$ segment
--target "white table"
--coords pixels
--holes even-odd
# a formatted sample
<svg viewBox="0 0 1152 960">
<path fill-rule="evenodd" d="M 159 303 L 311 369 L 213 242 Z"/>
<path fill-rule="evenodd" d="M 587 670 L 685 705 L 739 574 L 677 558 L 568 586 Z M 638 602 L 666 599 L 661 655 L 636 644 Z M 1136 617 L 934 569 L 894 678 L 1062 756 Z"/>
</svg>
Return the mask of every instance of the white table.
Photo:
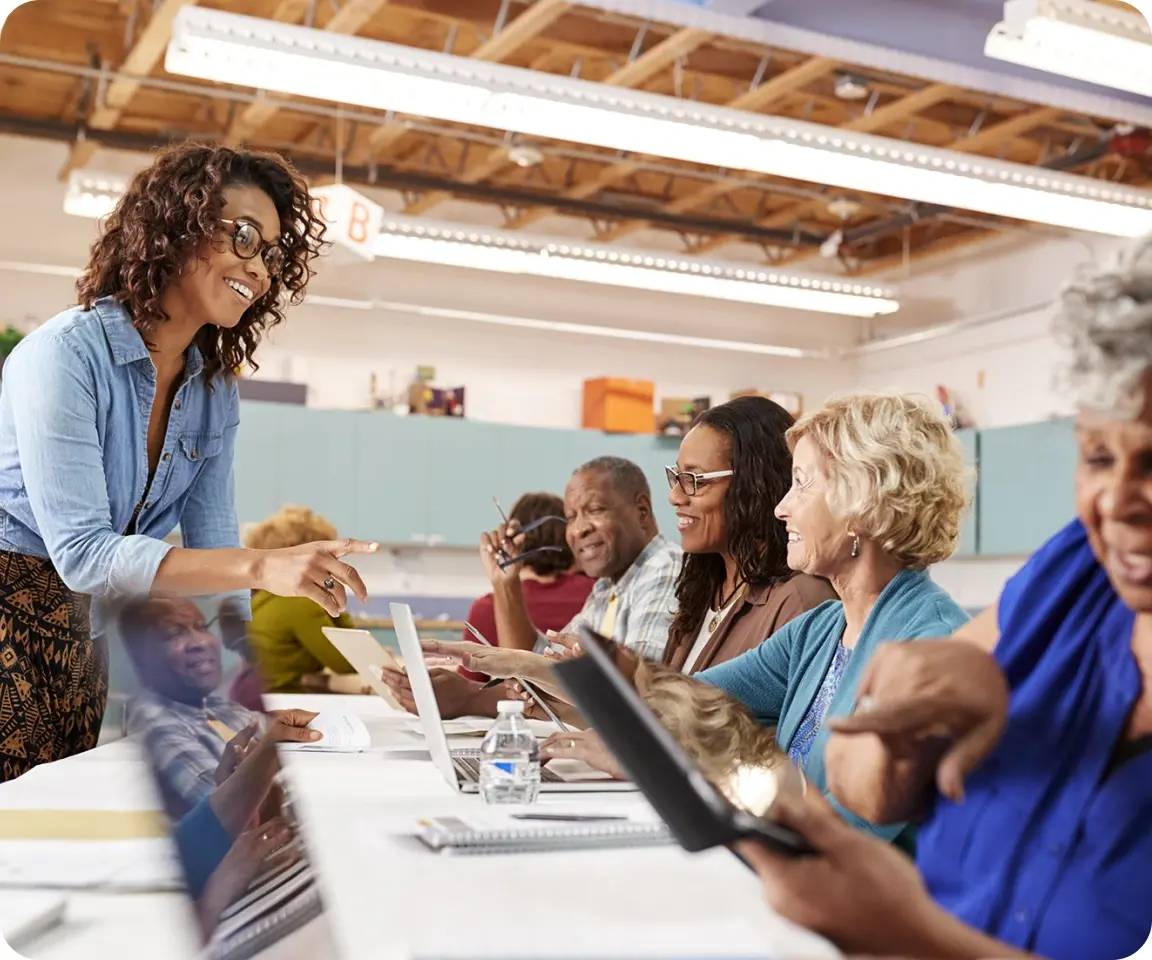
<svg viewBox="0 0 1152 960">
<path fill-rule="evenodd" d="M 344 707 L 362 715 L 378 741 L 406 751 L 351 755 L 291 754 L 284 759 L 302 813 L 309 850 L 322 882 L 331 927 L 343 960 L 421 957 L 514 956 L 527 945 L 535 956 L 571 956 L 609 944 L 618 956 L 637 955 L 636 945 L 671 952 L 687 943 L 705 943 L 714 955 L 836 957 L 829 944 L 779 919 L 763 904 L 758 880 L 725 850 L 692 856 L 674 847 L 451 858 L 430 853 L 410 836 L 417 817 L 480 812 L 481 800 L 452 790 L 422 752 L 409 717 L 393 714 L 382 700 L 372 697 L 270 697 L 272 707 Z M 77 891 L 71 895 L 66 922 L 23 949 L 32 960 L 89 960 L 93 957 L 194 957 L 197 945 L 188 904 L 180 893 L 118 894 Z M 158 805 L 146 765 L 132 742 L 117 742 L 70 760 L 46 766 L 0 789 L 0 809 L 155 809 Z M 636 794 L 542 796 L 539 803 L 557 809 L 630 808 L 644 803 Z"/>
</svg>

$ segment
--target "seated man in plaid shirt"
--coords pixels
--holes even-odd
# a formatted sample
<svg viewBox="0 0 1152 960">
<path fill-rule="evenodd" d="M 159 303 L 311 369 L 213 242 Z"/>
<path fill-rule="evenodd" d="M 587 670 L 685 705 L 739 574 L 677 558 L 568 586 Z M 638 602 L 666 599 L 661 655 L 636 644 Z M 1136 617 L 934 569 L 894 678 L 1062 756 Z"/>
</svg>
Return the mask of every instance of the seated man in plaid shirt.
<svg viewBox="0 0 1152 960">
<path fill-rule="evenodd" d="M 566 536 L 580 570 L 597 581 L 585 604 L 562 634 L 570 634 L 585 624 L 646 659 L 660 663 L 677 606 L 675 587 L 682 563 L 683 551 L 660 535 L 653 512 L 651 492 L 643 471 L 635 464 L 619 457 L 600 457 L 576 469 L 565 491 Z M 481 555 L 492 586 L 500 646 L 543 653 L 551 647 L 550 639 L 540 634 L 528 616 L 515 560 L 516 547 L 501 529 L 482 536 Z M 508 697 L 502 685 L 487 689 L 453 670 L 438 669 L 431 672 L 438 704 L 445 719 L 467 715 L 495 716 L 497 702 Z M 401 705 L 416 712 L 406 675 L 385 669 L 382 676 Z M 440 644 L 446 650 L 469 645 Z M 567 637 L 555 637 L 556 642 L 572 643 Z"/>
<path fill-rule="evenodd" d="M 222 762 L 227 744 L 244 731 L 246 735 L 240 742 L 248 742 L 253 731 L 263 731 L 265 717 L 214 693 L 223 681 L 220 640 L 209 630 L 202 612 L 187 598 L 154 597 L 128 603 L 119 616 L 119 630 L 145 691 L 129 703 L 127 725 L 129 735 L 140 734 L 158 771 L 165 808 L 172 819 L 179 819 L 208 796 L 231 771 L 230 765 Z M 315 715 L 291 710 L 296 717 L 284 739 L 311 740 L 313 732 L 305 726 Z"/>
</svg>

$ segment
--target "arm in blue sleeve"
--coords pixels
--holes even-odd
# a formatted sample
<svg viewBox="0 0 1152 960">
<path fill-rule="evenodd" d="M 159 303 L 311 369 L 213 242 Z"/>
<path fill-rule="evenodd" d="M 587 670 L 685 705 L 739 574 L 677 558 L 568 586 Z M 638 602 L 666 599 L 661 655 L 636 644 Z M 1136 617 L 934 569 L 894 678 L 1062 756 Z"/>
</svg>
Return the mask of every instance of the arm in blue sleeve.
<svg viewBox="0 0 1152 960">
<path fill-rule="evenodd" d="M 226 387 L 230 392 L 227 421 L 223 431 L 223 443 L 220 455 L 208 458 L 189 493 L 180 521 L 182 546 L 195 549 L 235 548 L 240 546 L 238 519 L 236 515 L 234 471 L 235 448 L 239 424 L 238 386 L 234 382 Z M 250 593 L 246 590 L 220 595 L 233 599 L 240 617 L 246 621 L 251 619 Z M 219 381 L 215 388 L 222 389 Z"/>
<path fill-rule="evenodd" d="M 205 798 L 178 822 L 174 830 L 174 837 L 185 875 L 191 898 L 195 900 L 200 898 L 208 881 L 233 846 L 234 841 L 222 825 L 212 809 L 209 799 Z"/>
<path fill-rule="evenodd" d="M 4 365 L 4 389 L 11 401 L 22 474 L 38 529 L 52 563 L 67 586 L 76 592 L 94 595 L 147 593 L 171 544 L 143 535 L 123 536 L 113 528 L 103 460 L 103 445 L 97 429 L 97 405 L 92 374 L 83 358 L 58 337 L 34 337 L 21 344 Z"/>
<path fill-rule="evenodd" d="M 788 689 L 790 653 L 797 633 L 796 627 L 797 621 L 791 621 L 756 647 L 731 660 L 708 669 L 696 675 L 694 678 L 718 687 L 750 709 L 762 725 L 774 725 L 778 723 Z"/>
</svg>

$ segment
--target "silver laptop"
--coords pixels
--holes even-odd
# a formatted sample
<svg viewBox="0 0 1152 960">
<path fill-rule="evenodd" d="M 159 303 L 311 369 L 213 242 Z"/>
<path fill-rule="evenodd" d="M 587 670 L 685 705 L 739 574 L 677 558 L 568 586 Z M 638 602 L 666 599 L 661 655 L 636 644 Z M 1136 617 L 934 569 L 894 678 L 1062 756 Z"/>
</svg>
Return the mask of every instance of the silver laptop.
<svg viewBox="0 0 1152 960">
<path fill-rule="evenodd" d="M 460 793 L 479 793 L 479 752 L 477 748 L 458 750 L 450 749 L 429 673 L 423 658 L 423 654 L 411 610 L 407 604 L 392 603 L 390 611 L 421 725 L 432 761 L 450 785 Z M 563 772 L 559 772 L 550 765 L 541 768 L 541 791 L 575 793 L 636 791 L 632 783 L 614 780 L 583 764 L 556 762 Z"/>
</svg>

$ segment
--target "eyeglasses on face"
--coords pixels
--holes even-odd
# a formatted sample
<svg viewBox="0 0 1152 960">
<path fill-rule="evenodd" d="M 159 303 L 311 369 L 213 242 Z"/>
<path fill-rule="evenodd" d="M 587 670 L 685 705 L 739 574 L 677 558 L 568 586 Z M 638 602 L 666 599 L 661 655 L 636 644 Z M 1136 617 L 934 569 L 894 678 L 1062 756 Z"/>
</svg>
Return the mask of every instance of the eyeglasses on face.
<svg viewBox="0 0 1152 960">
<path fill-rule="evenodd" d="M 260 256 L 271 278 L 277 278 L 283 270 L 286 257 L 283 249 L 279 244 L 266 241 L 257 226 L 249 221 L 241 219 L 223 219 L 219 222 L 231 228 L 230 236 L 234 253 L 242 259 L 247 260 Z"/>
<path fill-rule="evenodd" d="M 687 496 L 693 497 L 698 494 L 701 485 L 706 485 L 714 480 L 734 476 L 734 470 L 715 471 L 704 473 L 697 473 L 678 471 L 675 467 L 665 466 L 666 474 L 670 489 L 674 489 L 678 485 Z"/>
</svg>

